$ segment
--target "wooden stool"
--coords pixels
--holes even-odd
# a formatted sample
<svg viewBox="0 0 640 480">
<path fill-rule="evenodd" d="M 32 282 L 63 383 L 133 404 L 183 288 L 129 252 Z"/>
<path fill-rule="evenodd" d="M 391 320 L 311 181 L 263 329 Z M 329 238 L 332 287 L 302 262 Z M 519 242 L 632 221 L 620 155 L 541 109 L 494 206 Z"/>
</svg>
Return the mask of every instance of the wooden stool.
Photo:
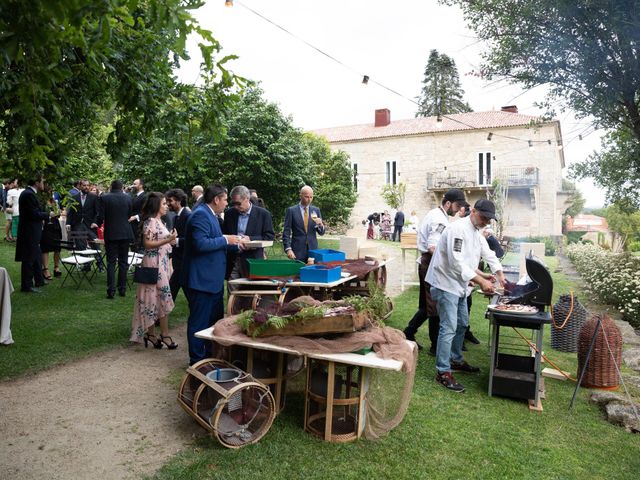
<svg viewBox="0 0 640 480">
<path fill-rule="evenodd" d="M 367 372 L 366 368 L 359 366 L 308 358 L 307 379 L 305 391 L 305 417 L 304 426 L 305 430 L 329 442 L 346 442 L 353 441 L 360 437 L 364 429 L 366 384 Z"/>
</svg>

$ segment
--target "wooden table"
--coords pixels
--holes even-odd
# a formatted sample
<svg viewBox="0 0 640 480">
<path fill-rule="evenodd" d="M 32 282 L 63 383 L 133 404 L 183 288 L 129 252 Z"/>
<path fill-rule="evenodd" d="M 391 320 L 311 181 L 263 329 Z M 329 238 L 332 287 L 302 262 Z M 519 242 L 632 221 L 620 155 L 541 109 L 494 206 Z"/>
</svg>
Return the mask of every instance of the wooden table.
<svg viewBox="0 0 640 480">
<path fill-rule="evenodd" d="M 300 356 L 304 358 L 304 364 L 309 365 L 319 362 L 327 366 L 326 385 L 322 385 L 326 393 L 322 395 L 317 393 L 317 382 L 313 385 L 311 376 L 312 368 L 308 368 L 305 392 L 305 430 L 327 441 L 340 442 L 352 441 L 360 438 L 364 430 L 366 417 L 366 393 L 368 392 L 370 372 L 374 368 L 399 372 L 402 368 L 402 362 L 391 359 L 385 360 L 373 352 L 363 355 L 352 353 L 336 353 L 332 354 L 308 352 L 302 353 L 292 349 L 250 339 L 240 340 L 222 337 L 215 335 L 215 326 L 195 333 L 196 337 L 219 343 L 219 341 L 245 347 L 250 351 L 254 349 L 275 352 L 279 357 L 280 364 L 285 355 Z M 357 382 L 354 386 L 354 390 L 358 395 L 335 398 L 336 387 L 335 378 L 336 369 L 347 369 L 351 372 L 354 367 L 358 369 Z M 343 434 L 334 433 L 335 423 L 334 408 L 352 406 L 357 412 L 353 431 Z M 276 405 L 283 403 L 280 399 L 285 393 L 282 381 L 275 389 Z M 317 429 L 318 419 L 322 420 L 323 430 Z M 407 342 L 415 349 L 415 342 Z M 312 405 L 316 407 L 316 411 L 311 410 Z M 248 372 L 258 379 L 252 372 Z"/>
<path fill-rule="evenodd" d="M 310 282 L 304 282 L 291 280 L 267 279 L 258 280 L 243 278 L 229 280 L 228 284 L 233 288 L 230 292 L 226 311 L 229 315 L 238 313 L 245 307 L 249 307 L 255 310 L 262 297 L 273 297 L 279 304 L 283 304 L 286 298 L 297 290 L 299 295 L 310 295 L 323 300 L 333 298 L 333 294 L 337 291 L 347 294 L 364 294 L 368 292 L 367 281 L 358 279 L 357 275 L 348 275 L 330 283 Z M 378 267 L 372 271 L 376 276 L 376 281 L 384 287 L 386 283 L 386 264 L 394 259 L 390 258 L 379 262 Z M 240 300 L 244 298 L 248 300 L 244 305 Z M 246 304 L 250 301 L 250 305 Z"/>
</svg>

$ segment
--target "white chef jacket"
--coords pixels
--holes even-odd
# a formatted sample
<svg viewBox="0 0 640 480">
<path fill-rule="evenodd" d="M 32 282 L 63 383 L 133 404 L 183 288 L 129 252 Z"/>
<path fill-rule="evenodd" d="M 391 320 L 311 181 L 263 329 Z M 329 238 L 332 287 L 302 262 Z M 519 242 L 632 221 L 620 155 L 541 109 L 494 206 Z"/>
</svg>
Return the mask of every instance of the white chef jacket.
<svg viewBox="0 0 640 480">
<path fill-rule="evenodd" d="M 451 223 L 442 234 L 426 275 L 426 281 L 433 286 L 447 292 L 463 297 L 467 296 L 467 287 L 470 280 L 477 275 L 476 271 L 481 257 L 489 265 L 493 273 L 501 271 L 502 267 L 494 252 L 490 249 L 486 240 L 480 231 L 474 227 L 469 216 L 458 221 Z"/>
<path fill-rule="evenodd" d="M 430 210 L 420 224 L 417 235 L 417 246 L 419 251 L 423 253 L 427 252 L 431 246 L 436 247 L 443 232 L 449 224 L 449 217 L 441 206 L 440 207 Z"/>
</svg>

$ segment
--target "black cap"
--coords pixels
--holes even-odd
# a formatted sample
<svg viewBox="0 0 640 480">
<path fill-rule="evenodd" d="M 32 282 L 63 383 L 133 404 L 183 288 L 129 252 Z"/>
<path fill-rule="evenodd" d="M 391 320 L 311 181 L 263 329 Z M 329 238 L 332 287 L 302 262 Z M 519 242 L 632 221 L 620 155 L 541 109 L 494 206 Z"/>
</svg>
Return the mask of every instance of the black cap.
<svg viewBox="0 0 640 480">
<path fill-rule="evenodd" d="M 474 207 L 476 211 L 486 218 L 492 219 L 496 219 L 495 205 L 492 201 L 485 199 L 480 199 L 475 203 Z"/>
<path fill-rule="evenodd" d="M 448 190 L 447 190 L 444 195 L 444 200 L 446 201 L 455 202 L 459 202 L 461 203 L 466 201 L 464 193 L 461 189 L 453 188 Z"/>
</svg>

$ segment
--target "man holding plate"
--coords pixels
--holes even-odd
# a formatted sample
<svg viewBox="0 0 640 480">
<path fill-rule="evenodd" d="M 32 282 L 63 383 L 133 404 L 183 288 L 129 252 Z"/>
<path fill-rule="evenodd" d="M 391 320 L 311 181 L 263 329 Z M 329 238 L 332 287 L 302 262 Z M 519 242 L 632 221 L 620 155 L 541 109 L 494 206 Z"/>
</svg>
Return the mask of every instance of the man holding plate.
<svg viewBox="0 0 640 480">
<path fill-rule="evenodd" d="M 503 287 L 506 283 L 501 264 L 480 231 L 496 218 L 495 205 L 490 200 L 482 199 L 476 202 L 469 216 L 454 223 L 444 230 L 428 270 L 426 280 L 431 286 L 431 296 L 436 303 L 440 319 L 440 327 L 436 352 L 436 366 L 437 372 L 435 380 L 446 388 L 456 392 L 464 392 L 464 387 L 456 381 L 451 370 L 469 373 L 479 372 L 479 368 L 470 365 L 463 359 L 462 350 L 464 336 L 468 322 L 467 297 L 470 293 L 469 282 L 477 284 L 486 295 L 495 293 L 494 281 L 496 276 Z M 488 264 L 495 276 L 481 272 L 478 267 L 481 258 Z"/>
</svg>

